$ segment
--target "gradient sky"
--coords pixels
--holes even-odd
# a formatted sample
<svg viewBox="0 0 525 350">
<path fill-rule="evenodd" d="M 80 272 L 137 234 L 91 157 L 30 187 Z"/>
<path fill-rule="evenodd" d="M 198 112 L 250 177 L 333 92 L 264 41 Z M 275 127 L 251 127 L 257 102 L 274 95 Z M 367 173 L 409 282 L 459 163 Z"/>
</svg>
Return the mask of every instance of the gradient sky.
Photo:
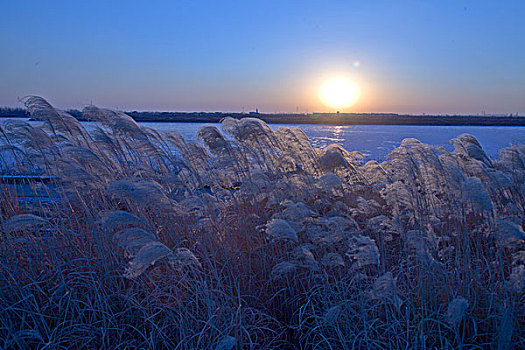
<svg viewBox="0 0 525 350">
<path fill-rule="evenodd" d="M 444 113 L 525 113 L 525 1 L 458 1 L 194 1 L 38 1 L 8 0 L 3 2 L 0 14 L 0 105 L 21 106 L 16 98 L 31 94 L 41 95 L 60 108 L 81 108 L 92 101 L 95 105 L 127 110 L 218 111 L 250 111 L 258 107 L 261 112 L 330 111 L 318 98 L 318 87 L 328 78 L 343 75 L 355 80 L 361 87 L 361 97 L 357 104 L 344 110 L 351 112 Z M 357 69 L 352 65 L 355 60 L 361 63 Z"/>
</svg>

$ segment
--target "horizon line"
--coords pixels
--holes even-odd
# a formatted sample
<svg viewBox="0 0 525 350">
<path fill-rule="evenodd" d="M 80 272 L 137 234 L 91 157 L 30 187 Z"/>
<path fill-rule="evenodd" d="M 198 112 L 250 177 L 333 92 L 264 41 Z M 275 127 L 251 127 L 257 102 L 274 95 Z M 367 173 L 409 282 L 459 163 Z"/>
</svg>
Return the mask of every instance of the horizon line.
<svg viewBox="0 0 525 350">
<path fill-rule="evenodd" d="M 200 114 L 224 114 L 247 115 L 333 115 L 367 115 L 414 116 L 424 116 L 428 117 L 433 116 L 467 116 L 488 117 L 492 116 L 499 117 L 525 117 L 525 115 L 518 112 L 514 113 L 483 112 L 471 113 L 450 113 L 445 112 L 437 113 L 421 112 L 417 113 L 399 112 L 362 112 L 346 112 L 340 111 L 326 112 L 318 111 L 296 112 L 298 111 L 290 112 L 282 111 L 268 112 L 254 111 L 256 110 L 244 111 L 200 110 L 156 110 L 126 109 L 103 107 L 98 106 L 94 104 L 89 104 L 80 109 L 78 107 L 60 108 L 55 108 L 66 112 L 71 111 L 81 112 L 85 107 L 92 106 L 103 109 L 107 109 L 127 113 L 171 113 Z M 26 110 L 26 107 L 16 107 L 4 105 L 5 106 L 0 106 L 0 110 L 5 109 L 11 109 Z"/>
</svg>

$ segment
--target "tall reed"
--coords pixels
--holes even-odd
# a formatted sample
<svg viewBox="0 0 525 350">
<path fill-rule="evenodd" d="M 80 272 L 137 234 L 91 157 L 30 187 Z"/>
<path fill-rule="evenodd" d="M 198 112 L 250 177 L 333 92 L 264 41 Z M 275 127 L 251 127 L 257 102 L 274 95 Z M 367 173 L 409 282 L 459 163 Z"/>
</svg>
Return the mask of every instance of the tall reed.
<svg viewBox="0 0 525 350">
<path fill-rule="evenodd" d="M 300 128 L 271 128 L 259 119 L 225 119 L 219 128 L 204 125 L 198 132 L 198 142 L 188 142 L 178 132 L 161 133 L 140 125 L 123 113 L 88 106 L 82 113 L 95 124 L 88 128 L 36 95 L 23 100 L 36 123 L 9 121 L 0 128 L 0 168 L 5 174 L 48 176 L 53 181 L 0 185 L 0 348 L 45 348 L 294 349 L 525 348 L 525 232 L 525 145 L 513 145 L 500 151 L 499 159 L 489 158 L 473 135 L 461 135 L 453 140 L 454 152 L 406 138 L 383 162 L 363 162 L 361 155 L 334 145 L 321 149 L 313 148 Z"/>
</svg>

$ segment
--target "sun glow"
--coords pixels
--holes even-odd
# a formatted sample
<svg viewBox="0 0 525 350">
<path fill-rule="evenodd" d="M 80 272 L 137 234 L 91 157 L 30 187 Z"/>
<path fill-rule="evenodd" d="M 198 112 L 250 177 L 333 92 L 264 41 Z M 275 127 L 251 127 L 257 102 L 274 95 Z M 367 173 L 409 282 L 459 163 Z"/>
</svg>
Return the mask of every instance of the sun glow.
<svg viewBox="0 0 525 350">
<path fill-rule="evenodd" d="M 346 78 L 338 77 L 339 78 L 334 78 L 327 81 L 320 87 L 320 97 L 325 105 L 329 107 L 336 108 L 348 107 L 356 103 L 359 97 L 359 86 L 354 82 Z"/>
</svg>

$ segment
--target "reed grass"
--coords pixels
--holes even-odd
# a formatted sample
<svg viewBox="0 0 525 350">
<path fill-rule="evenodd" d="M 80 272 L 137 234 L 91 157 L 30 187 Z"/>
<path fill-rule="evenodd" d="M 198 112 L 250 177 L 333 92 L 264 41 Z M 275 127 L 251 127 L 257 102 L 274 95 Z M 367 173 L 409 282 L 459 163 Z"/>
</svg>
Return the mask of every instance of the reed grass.
<svg viewBox="0 0 525 350">
<path fill-rule="evenodd" d="M 177 132 L 160 133 L 137 124 L 126 114 L 89 106 L 82 114 L 97 124 L 87 131 L 77 120 L 36 95 L 23 99 L 32 117 L 44 123 L 6 122 L 0 130 L 0 168 L 8 174 L 54 176 L 53 184 L 30 184 L 31 191 L 44 187 L 52 200 L 20 201 L 20 185 L 0 184 L 0 347 L 7 349 L 127 349 L 134 348 L 157 349 L 508 349 L 525 347 L 525 213 L 525 145 L 512 145 L 502 150 L 497 160 L 489 158 L 473 135 L 462 135 L 453 140 L 454 152 L 406 138 L 385 162 L 363 162 L 361 154 L 333 145 L 323 149 L 313 148 L 299 128 L 279 128 L 274 131 L 259 119 L 224 119 L 221 129 L 206 125 L 199 130 L 197 143 L 185 141 Z"/>
</svg>

